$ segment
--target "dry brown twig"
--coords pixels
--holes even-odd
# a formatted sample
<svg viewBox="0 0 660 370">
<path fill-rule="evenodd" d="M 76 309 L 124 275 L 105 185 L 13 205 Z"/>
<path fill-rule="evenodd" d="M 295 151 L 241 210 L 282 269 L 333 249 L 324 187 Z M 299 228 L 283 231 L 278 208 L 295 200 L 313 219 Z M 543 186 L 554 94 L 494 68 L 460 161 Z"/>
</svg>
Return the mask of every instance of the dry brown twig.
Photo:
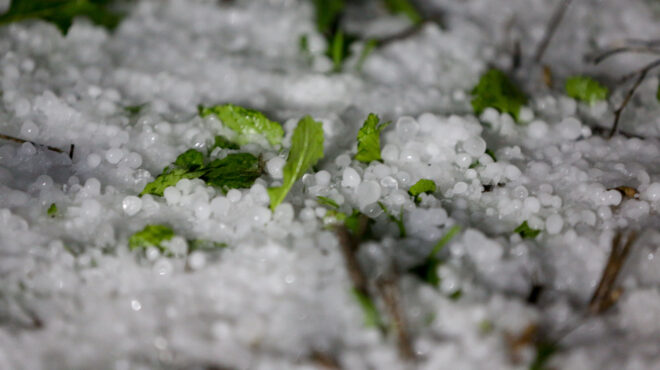
<svg viewBox="0 0 660 370">
<path fill-rule="evenodd" d="M 637 76 L 637 78 L 632 87 L 628 91 L 625 96 L 623 101 L 619 107 L 614 111 L 614 121 L 611 129 L 607 138 L 611 138 L 617 131 L 620 119 L 623 111 L 630 101 L 632 97 L 643 81 L 648 73 L 653 69 L 660 66 L 660 59 L 657 60 L 648 64 L 642 68 L 623 77 L 621 81 L 625 81 Z"/>
<path fill-rule="evenodd" d="M 373 301 L 373 296 L 370 291 L 367 277 L 360 265 L 356 254 L 363 238 L 367 230 L 369 221 L 368 217 L 364 215 L 360 215 L 358 221 L 358 226 L 355 234 L 351 234 L 348 228 L 343 224 L 337 225 L 335 229 L 353 287 L 356 291 Z M 377 286 L 380 297 L 387 309 L 388 313 L 392 320 L 396 330 L 399 350 L 403 358 L 407 360 L 413 360 L 415 356 L 410 339 L 407 325 L 400 302 L 400 294 L 395 277 L 387 280 L 378 280 Z"/>
<path fill-rule="evenodd" d="M 536 51 L 534 55 L 534 62 L 539 63 L 542 59 L 544 54 L 551 40 L 555 34 L 566 12 L 572 1 L 573 0 L 561 0 L 558 4 L 553 13 L 546 28 L 544 35 L 541 41 L 538 46 Z"/>
<path fill-rule="evenodd" d="M 7 135 L 3 134 L 0 134 L 0 139 L 2 139 L 22 144 L 25 143 L 29 143 L 36 146 L 41 146 L 46 148 L 51 151 L 59 153 L 63 153 L 67 154 L 67 152 L 61 149 L 54 147 L 40 144 L 27 140 Z M 73 157 L 75 147 L 72 143 L 68 152 L 69 157 L 72 159 Z"/>
</svg>

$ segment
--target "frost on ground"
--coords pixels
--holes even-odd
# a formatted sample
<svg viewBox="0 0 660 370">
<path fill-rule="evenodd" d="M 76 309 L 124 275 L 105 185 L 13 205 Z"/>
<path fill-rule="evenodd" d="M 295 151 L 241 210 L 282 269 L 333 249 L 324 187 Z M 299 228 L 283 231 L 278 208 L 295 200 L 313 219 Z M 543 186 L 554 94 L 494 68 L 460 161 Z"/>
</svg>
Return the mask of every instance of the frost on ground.
<svg viewBox="0 0 660 370">
<path fill-rule="evenodd" d="M 650 61 L 644 55 L 622 54 L 594 67 L 583 58 L 596 49 L 616 46 L 628 39 L 658 39 L 660 6 L 654 1 L 586 0 L 573 3 L 542 60 L 553 71 L 553 89 L 544 84 L 542 68 L 523 66 L 516 77 L 530 97 L 515 119 L 490 107 L 475 117 L 469 93 L 491 64 L 508 70 L 516 39 L 520 44 L 524 62 L 531 58 L 557 1 L 517 0 L 427 1 L 422 10 L 443 13 L 444 24 L 426 23 L 415 33 L 373 50 L 358 71 L 359 41 L 341 73 L 329 73 L 333 63 L 324 54 L 326 41 L 314 28 L 312 2 L 300 0 L 242 1 L 143 0 L 135 3 L 114 33 L 77 18 L 65 38 L 48 22 L 22 22 L 0 27 L 0 132 L 29 142 L 0 141 L 0 369 L 301 369 L 322 368 L 369 369 L 529 369 L 544 341 L 556 346 L 544 366 L 561 369 L 660 369 L 660 140 L 660 109 L 657 73 L 648 75 L 622 115 L 621 134 L 609 140 L 599 133 L 609 127 L 627 89 L 617 87 L 618 78 Z M 262 142 L 243 145 L 240 150 L 258 156 L 265 172 L 249 189 L 220 190 L 197 178 L 182 180 L 159 196 L 139 193 L 182 153 L 191 148 L 208 153 L 215 136 L 233 134 L 214 114 L 201 118 L 196 106 L 232 103 L 260 110 L 284 125 L 282 148 Z M 392 279 L 415 361 L 402 357 L 400 332 L 384 294 L 372 294 L 383 324 L 364 325 L 371 311 L 356 296 L 341 243 L 327 221 L 341 212 L 350 215 L 354 208 L 370 218 L 373 239 L 362 243 L 356 255 L 373 293 L 382 279 Z M 272 212 L 267 188 L 281 185 L 293 130 L 306 113 L 323 123 L 325 157 L 295 184 L 283 202 Z M 602 276 L 616 233 L 639 233 L 618 279 L 615 304 L 601 315 L 587 315 L 590 299 Z M 350 12 L 345 25 L 370 37 L 383 37 L 409 27 L 409 19 L 377 11 L 365 1 Z M 382 161 L 356 161 L 358 131 L 370 111 L 391 122 L 381 134 Z M 563 95 L 563 80 L 578 73 L 596 76 L 611 87 L 610 99 L 588 104 Z M 410 272 L 455 225 L 461 228 L 437 255 L 437 288 Z M 129 238 L 149 225 L 166 224 L 175 233 L 159 248 L 129 249 Z M 412 196 L 407 191 L 422 178 L 432 180 L 437 188 Z M 307 35 L 310 56 L 300 54 L 300 36 Z M 230 149 L 212 149 L 209 158 L 223 158 Z M 38 144 L 61 148 L 61 154 Z M 75 144 L 72 160 L 65 153 Z"/>
</svg>

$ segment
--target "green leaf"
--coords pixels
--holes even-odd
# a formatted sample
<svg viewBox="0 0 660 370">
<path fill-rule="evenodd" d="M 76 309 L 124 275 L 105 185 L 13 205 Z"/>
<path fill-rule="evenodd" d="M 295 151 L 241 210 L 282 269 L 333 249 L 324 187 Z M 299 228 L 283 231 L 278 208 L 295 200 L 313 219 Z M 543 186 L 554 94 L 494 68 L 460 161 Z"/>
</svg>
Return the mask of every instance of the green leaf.
<svg viewBox="0 0 660 370">
<path fill-rule="evenodd" d="M 423 193 L 426 194 L 433 194 L 436 190 L 436 185 L 434 181 L 427 179 L 421 179 L 409 189 L 408 193 L 414 197 L 415 203 L 419 203 L 420 199 L 419 200 L 419 195 Z"/>
<path fill-rule="evenodd" d="M 382 327 L 382 321 L 379 312 L 371 298 L 357 289 L 353 288 L 351 292 L 353 296 L 360 306 L 363 312 L 364 318 L 364 323 L 365 327 L 374 328 Z"/>
<path fill-rule="evenodd" d="M 249 109 L 232 104 L 226 104 L 209 107 L 199 106 L 199 113 L 202 118 L 212 114 L 216 115 L 222 122 L 226 126 L 238 134 L 236 141 L 239 145 L 244 145 L 251 141 L 251 137 L 255 135 L 261 135 L 267 139 L 270 144 L 274 146 L 280 144 L 283 136 L 284 132 L 280 124 L 270 120 L 263 114 L 257 110 Z"/>
<path fill-rule="evenodd" d="M 200 178 L 210 185 L 218 187 L 225 191 L 232 188 L 249 188 L 262 173 L 258 158 L 248 153 L 232 153 L 221 159 L 217 159 L 204 166 L 204 159 L 203 154 L 193 149 L 180 154 L 172 165 L 167 167 L 153 182 L 147 184 L 140 195 L 149 194 L 163 196 L 164 191 L 167 187 L 174 186 L 182 179 L 189 179 Z"/>
<path fill-rule="evenodd" d="M 171 240 L 174 236 L 173 230 L 169 226 L 155 224 L 157 225 L 148 225 L 144 227 L 144 229 L 132 235 L 129 239 L 129 249 L 134 250 L 140 248 L 145 248 L 152 246 L 157 248 L 162 252 L 167 249 L 161 244 L 165 241 Z"/>
<path fill-rule="evenodd" d="M 228 246 L 226 243 L 220 242 L 216 242 L 207 240 L 199 239 L 196 239 L 189 241 L 188 253 L 192 253 L 192 252 L 197 250 L 204 251 L 210 251 L 222 249 Z"/>
<path fill-rule="evenodd" d="M 350 54 L 350 45 L 358 39 L 355 36 L 339 30 L 328 39 L 329 45 L 326 54 L 333 61 L 333 72 L 341 72 L 343 64 Z"/>
<path fill-rule="evenodd" d="M 660 85 L 659 83 L 658 88 L 656 94 L 656 98 L 660 103 Z"/>
<path fill-rule="evenodd" d="M 297 126 L 293 133 L 291 141 L 291 146 L 286 163 L 283 169 L 283 186 L 268 189 L 268 193 L 270 197 L 271 210 L 275 210 L 279 204 L 283 201 L 295 182 L 309 169 L 319 161 L 323 156 L 324 133 L 321 122 L 317 122 L 311 116 L 305 116 L 299 121 Z"/>
<path fill-rule="evenodd" d="M 315 8 L 315 14 L 317 30 L 324 35 L 333 34 L 338 26 L 339 19 L 345 8 L 345 0 L 313 0 Z"/>
<path fill-rule="evenodd" d="M 473 97 L 471 101 L 472 106 L 476 115 L 480 115 L 486 108 L 491 107 L 503 113 L 508 113 L 518 122 L 520 109 L 527 101 L 526 97 L 519 88 L 513 84 L 504 72 L 496 69 L 491 69 L 482 75 L 478 83 L 471 92 Z"/>
<path fill-rule="evenodd" d="M 489 155 L 493 160 L 494 161 L 496 162 L 497 160 L 496 156 L 493 150 L 492 150 L 488 148 L 485 150 L 485 154 Z"/>
<path fill-rule="evenodd" d="M 208 164 L 204 169 L 204 173 L 200 176 L 207 184 L 218 187 L 225 191 L 236 188 L 248 188 L 252 186 L 257 178 L 261 175 L 262 171 L 259 164 L 259 159 L 253 155 L 248 153 L 236 153 L 227 155 L 224 159 L 217 159 Z"/>
<path fill-rule="evenodd" d="M 51 217 L 55 217 L 57 215 L 58 209 L 55 203 L 52 203 L 47 210 L 47 215 Z"/>
<path fill-rule="evenodd" d="M 515 233 L 519 233 L 523 238 L 528 239 L 532 239 L 537 237 L 541 231 L 542 230 L 532 229 L 527 223 L 527 221 L 525 221 L 517 227 L 514 231 Z"/>
<path fill-rule="evenodd" d="M 163 196 L 164 191 L 167 187 L 174 186 L 182 179 L 192 179 L 200 177 L 203 173 L 202 171 L 195 171 L 191 172 L 185 169 L 167 169 L 153 181 L 147 184 L 140 195 L 150 194 L 159 196 Z"/>
<path fill-rule="evenodd" d="M 331 198 L 322 196 L 317 196 L 317 200 L 319 204 L 324 205 L 337 209 L 339 208 L 339 204 Z"/>
<path fill-rule="evenodd" d="M 60 31 L 64 35 L 66 35 L 73 22 L 74 18 L 81 16 L 87 17 L 94 23 L 112 30 L 118 25 L 121 17 L 118 13 L 111 11 L 108 6 L 111 1 L 105 0 L 12 0 L 9 8 L 4 14 L 0 15 L 0 25 L 4 25 L 29 19 L 40 19 L 54 24 Z"/>
<path fill-rule="evenodd" d="M 546 342 L 540 342 L 536 344 L 536 352 L 535 357 L 533 361 L 529 366 L 529 370 L 543 370 L 548 369 L 547 364 L 551 357 L 560 349 L 556 343 Z"/>
<path fill-rule="evenodd" d="M 233 142 L 224 136 L 220 135 L 216 135 L 214 139 L 214 143 L 213 145 L 209 150 L 209 152 L 211 152 L 216 148 L 235 150 L 241 149 L 239 145 Z"/>
<path fill-rule="evenodd" d="M 401 238 L 405 238 L 407 234 L 403 220 L 403 213 L 401 209 L 401 211 L 398 218 L 393 215 L 382 202 L 379 201 L 378 204 L 379 206 L 384 212 L 387 216 L 390 221 L 395 223 L 397 226 L 399 230 L 399 237 Z"/>
<path fill-rule="evenodd" d="M 364 64 L 367 58 L 379 44 L 379 42 L 375 39 L 370 39 L 365 42 L 357 62 L 356 65 L 356 71 L 361 72 Z"/>
<path fill-rule="evenodd" d="M 573 76 L 575 77 L 568 78 L 565 84 L 565 90 L 567 95 L 577 100 L 587 103 L 592 104 L 598 101 L 604 100 L 607 98 L 609 90 L 591 77 L 585 76 Z"/>
<path fill-rule="evenodd" d="M 444 247 L 461 229 L 459 225 L 453 225 L 447 232 L 435 245 L 428 257 L 420 264 L 412 268 L 410 272 L 417 276 L 421 279 L 434 287 L 439 287 L 440 279 L 437 273 L 438 267 L 443 261 L 436 256 Z"/>
<path fill-rule="evenodd" d="M 182 169 L 190 171 L 194 171 L 199 169 L 204 166 L 204 155 L 200 152 L 194 149 L 190 149 L 185 152 L 179 155 L 175 161 L 174 165 Z"/>
<path fill-rule="evenodd" d="M 127 106 L 126 105 L 123 109 L 130 115 L 133 116 L 139 114 L 144 108 L 148 103 L 144 103 L 142 104 Z"/>
<path fill-rule="evenodd" d="M 391 13 L 396 14 L 402 14 L 408 17 L 413 24 L 417 25 L 422 23 L 423 18 L 420 14 L 417 9 L 410 1 L 406 0 L 384 0 L 386 6 Z"/>
<path fill-rule="evenodd" d="M 356 160 L 366 163 L 369 163 L 376 160 L 381 162 L 380 132 L 390 124 L 390 122 L 379 124 L 380 120 L 378 116 L 372 113 L 371 112 L 360 129 L 357 136 L 358 144 L 358 151 L 355 157 Z"/>
</svg>

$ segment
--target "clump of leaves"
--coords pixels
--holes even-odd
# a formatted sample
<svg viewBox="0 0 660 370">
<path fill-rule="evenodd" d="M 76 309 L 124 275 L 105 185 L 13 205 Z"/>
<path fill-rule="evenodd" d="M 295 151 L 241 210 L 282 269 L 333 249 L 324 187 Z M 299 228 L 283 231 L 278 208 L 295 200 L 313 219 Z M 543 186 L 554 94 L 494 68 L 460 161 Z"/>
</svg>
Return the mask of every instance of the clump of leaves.
<svg viewBox="0 0 660 370">
<path fill-rule="evenodd" d="M 380 119 L 377 115 L 370 113 L 358 133 L 358 151 L 355 157 L 356 160 L 366 163 L 369 163 L 373 161 L 382 161 L 381 153 L 380 136 L 381 131 L 387 127 L 392 122 L 380 123 Z"/>
<path fill-rule="evenodd" d="M 163 225 L 155 224 L 145 226 L 144 229 L 132 235 L 129 239 L 129 246 L 130 250 L 141 249 L 139 248 L 145 249 L 149 247 L 156 247 L 162 252 L 166 251 L 166 248 L 163 244 L 163 242 L 171 240 L 175 235 L 173 231 L 170 227 Z"/>
<path fill-rule="evenodd" d="M 40 19 L 54 24 L 60 31 L 63 35 L 67 34 L 75 18 L 79 16 L 87 17 L 95 24 L 105 27 L 111 30 L 115 28 L 119 23 L 121 15 L 111 10 L 110 7 L 111 0 L 12 0 L 9 8 L 4 14 L 0 15 L 0 25 L 4 25 L 30 19 Z"/>
<path fill-rule="evenodd" d="M 52 203 L 47 210 L 47 215 L 52 218 L 53 218 L 57 215 L 58 211 L 58 209 L 55 203 Z"/>
<path fill-rule="evenodd" d="M 333 71 L 338 72 L 342 70 L 343 63 L 350 53 L 350 45 L 357 39 L 354 35 L 348 34 L 341 28 L 341 19 L 345 10 L 346 0 L 312 0 L 315 7 L 315 14 L 317 30 L 323 35 L 327 42 L 328 47 L 325 54 L 333 61 Z"/>
<path fill-rule="evenodd" d="M 299 121 L 297 126 L 293 133 L 291 141 L 291 146 L 286 163 L 283 169 L 283 182 L 282 186 L 267 189 L 270 199 L 271 210 L 275 210 L 279 204 L 283 201 L 295 182 L 308 170 L 318 162 L 323 156 L 324 133 L 321 122 L 316 121 L 310 116 L 305 116 Z"/>
<path fill-rule="evenodd" d="M 558 345 L 554 343 L 550 342 L 538 342 L 535 349 L 536 351 L 535 356 L 532 362 L 529 367 L 529 370 L 543 370 L 548 369 L 547 364 L 552 357 L 559 349 Z"/>
<path fill-rule="evenodd" d="M 262 113 L 256 110 L 246 108 L 232 104 L 225 104 L 208 107 L 199 106 L 198 110 L 201 117 L 206 117 L 212 114 L 217 116 L 223 123 L 226 126 L 237 133 L 238 135 L 235 141 L 240 145 L 244 145 L 251 141 L 253 135 L 260 135 L 266 138 L 269 143 L 274 146 L 280 144 L 284 133 L 282 126 L 278 123 L 270 120 Z"/>
<path fill-rule="evenodd" d="M 411 187 L 408 192 L 414 199 L 415 203 L 418 203 L 422 200 L 418 197 L 422 194 L 433 194 L 436 190 L 436 185 L 434 181 L 427 179 L 421 179 Z"/>
<path fill-rule="evenodd" d="M 491 107 L 502 113 L 508 113 L 518 122 L 521 107 L 527 102 L 527 98 L 523 92 L 513 83 L 505 73 L 497 69 L 491 69 L 482 75 L 477 85 L 472 89 L 471 93 L 473 97 L 471 101 L 475 114 L 480 115 L 486 108 Z"/>
<path fill-rule="evenodd" d="M 391 13 L 398 14 L 402 14 L 409 18 L 413 24 L 417 25 L 422 23 L 423 19 L 416 7 L 408 0 L 384 0 L 385 5 Z"/>
<path fill-rule="evenodd" d="M 534 229 L 529 226 L 526 220 L 523 223 L 519 225 L 515 230 L 514 228 L 514 232 L 520 234 L 520 236 L 526 239 L 533 239 L 537 237 L 541 231 L 541 230 Z"/>
<path fill-rule="evenodd" d="M 586 76 L 575 76 L 568 79 L 565 84 L 565 90 L 567 95 L 575 99 L 586 103 L 593 104 L 598 101 L 604 100 L 607 98 L 609 91 L 606 87 L 602 85 L 597 81 L 590 77 Z"/>
<path fill-rule="evenodd" d="M 249 188 L 261 174 L 262 170 L 258 158 L 248 153 L 232 153 L 221 159 L 217 159 L 204 165 L 204 157 L 202 153 L 194 149 L 189 150 L 179 155 L 173 164 L 165 168 L 162 174 L 153 181 L 147 184 L 140 195 L 149 194 L 161 196 L 167 187 L 174 186 L 182 179 L 189 179 L 200 178 L 210 185 L 220 188 L 224 191 L 235 188 Z"/>
<path fill-rule="evenodd" d="M 435 287 L 439 286 L 440 279 L 437 274 L 438 267 L 443 261 L 437 256 L 440 252 L 449 242 L 455 235 L 461 231 L 460 226 L 454 224 L 447 232 L 434 246 L 432 250 L 424 261 L 419 265 L 409 271 L 418 276 L 422 280 Z"/>
</svg>

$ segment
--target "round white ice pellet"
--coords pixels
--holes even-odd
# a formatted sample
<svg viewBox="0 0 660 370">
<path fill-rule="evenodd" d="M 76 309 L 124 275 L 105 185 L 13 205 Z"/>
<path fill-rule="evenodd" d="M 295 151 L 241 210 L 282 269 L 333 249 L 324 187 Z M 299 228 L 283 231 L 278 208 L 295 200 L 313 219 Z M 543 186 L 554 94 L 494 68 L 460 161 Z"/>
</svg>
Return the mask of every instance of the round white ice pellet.
<svg viewBox="0 0 660 370">
<path fill-rule="evenodd" d="M 91 169 L 98 167 L 101 162 L 102 158 L 98 154 L 94 153 L 87 155 L 87 164 Z"/>
<path fill-rule="evenodd" d="M 167 203 L 169 205 L 177 204 L 180 200 L 182 196 L 180 190 L 175 187 L 169 186 L 171 187 L 167 187 L 164 191 L 164 196 Z"/>
<path fill-rule="evenodd" d="M 653 202 L 660 201 L 660 183 L 654 182 L 649 185 L 641 194 L 641 198 L 650 202 Z"/>
<path fill-rule="evenodd" d="M 218 196 L 212 200 L 210 205 L 211 207 L 212 212 L 217 216 L 226 216 L 228 212 L 231 205 L 231 203 L 226 197 L 222 196 Z"/>
<path fill-rule="evenodd" d="M 580 136 L 581 132 L 581 126 L 582 126 L 580 121 L 573 117 L 567 117 L 558 124 L 558 129 L 562 137 L 563 137 L 569 140 L 575 140 Z"/>
<path fill-rule="evenodd" d="M 386 161 L 396 161 L 399 157 L 399 149 L 396 145 L 392 144 L 386 144 L 383 148 L 381 152 L 381 154 L 382 158 Z"/>
<path fill-rule="evenodd" d="M 279 157 L 275 157 L 271 159 L 266 163 L 266 169 L 270 176 L 274 178 L 275 179 L 280 179 L 284 176 L 282 171 L 286 161 L 283 158 Z"/>
<path fill-rule="evenodd" d="M 546 219 L 546 231 L 550 234 L 557 234 L 561 231 L 564 222 L 562 217 L 561 216 L 557 214 L 553 214 Z"/>
<path fill-rule="evenodd" d="M 377 182 L 373 181 L 365 181 L 358 186 L 357 193 L 358 200 L 361 208 L 372 203 L 375 203 L 380 198 L 381 192 L 381 187 Z"/>
<path fill-rule="evenodd" d="M 122 204 L 122 208 L 125 213 L 130 216 L 137 214 L 140 210 L 142 206 L 142 199 L 136 196 L 128 196 L 123 199 Z"/>
<path fill-rule="evenodd" d="M 341 183 L 343 187 L 356 188 L 361 183 L 361 179 L 360 176 L 356 170 L 350 167 L 346 167 L 343 172 L 342 177 L 342 183 Z"/>
<path fill-rule="evenodd" d="M 419 125 L 414 118 L 407 116 L 399 118 L 396 124 L 396 132 L 398 139 L 404 142 L 408 141 L 414 138 L 419 130 Z"/>
<path fill-rule="evenodd" d="M 485 152 L 486 148 L 486 142 L 480 137 L 476 136 L 470 138 L 463 143 L 463 148 L 466 153 L 473 157 L 478 157 Z"/>
<path fill-rule="evenodd" d="M 227 192 L 227 199 L 232 202 L 235 203 L 241 200 L 242 195 L 241 191 L 240 191 L 236 189 L 232 189 Z"/>
<path fill-rule="evenodd" d="M 330 183 L 331 177 L 330 173 L 328 171 L 322 170 L 315 174 L 315 179 L 317 184 L 319 185 L 326 186 Z"/>
<path fill-rule="evenodd" d="M 121 149 L 117 148 L 113 148 L 106 151 L 105 157 L 108 162 L 112 164 L 117 164 L 123 157 L 123 152 Z"/>
</svg>

